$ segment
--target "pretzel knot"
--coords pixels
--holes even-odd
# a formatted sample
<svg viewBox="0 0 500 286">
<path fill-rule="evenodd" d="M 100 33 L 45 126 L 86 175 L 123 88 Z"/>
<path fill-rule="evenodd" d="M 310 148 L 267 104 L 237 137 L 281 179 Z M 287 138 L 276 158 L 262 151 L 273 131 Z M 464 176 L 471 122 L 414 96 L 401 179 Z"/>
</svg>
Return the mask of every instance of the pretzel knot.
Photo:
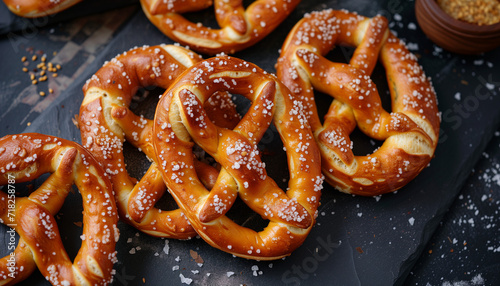
<svg viewBox="0 0 500 286">
<path fill-rule="evenodd" d="M 309 121 L 322 155 L 322 168 L 328 182 L 342 191 L 348 193 L 371 196 L 394 191 L 402 187 L 415 177 L 430 161 L 437 145 L 439 130 L 439 118 L 435 94 L 432 85 L 425 75 L 415 56 L 408 51 L 404 44 L 388 31 L 386 19 L 380 16 L 369 18 L 345 11 L 325 10 L 306 15 L 292 30 L 285 41 L 277 66 L 278 77 L 306 107 Z M 388 113 L 383 109 L 377 89 L 370 77 L 379 56 L 385 68 L 392 100 L 392 112 Z M 375 139 L 385 140 L 381 147 L 369 156 L 355 156 L 352 151 L 353 143 L 348 137 L 357 125 L 362 132 Z M 323 57 L 338 43 L 357 47 L 349 64 L 331 62 Z M 334 98 L 322 125 L 318 115 L 314 98 L 313 88 L 328 94 Z"/>
<path fill-rule="evenodd" d="M 275 259 L 288 255 L 303 242 L 314 223 L 321 193 L 323 179 L 320 168 L 320 156 L 312 134 L 301 109 L 300 101 L 293 100 L 287 88 L 274 77 L 252 64 L 235 58 L 224 56 L 209 59 L 199 63 L 185 71 L 167 91 L 158 104 L 154 122 L 154 145 L 164 179 L 172 194 L 199 235 L 212 246 L 241 257 L 265 260 Z M 256 145 L 272 122 L 280 135 L 287 153 L 290 176 L 289 187 L 286 193 L 278 187 L 274 180 L 268 176 Z M 252 102 L 252 106 L 233 130 L 214 125 L 207 117 L 203 105 L 214 93 L 220 91 L 226 91 L 244 96 Z M 221 171 L 210 193 L 199 180 L 193 165 L 192 148 L 195 142 L 221 165 Z M 269 222 L 268 226 L 259 232 L 240 226 L 225 216 L 238 196 L 252 209 Z"/>
<path fill-rule="evenodd" d="M 242 0 L 197 0 L 181 1 L 171 0 L 167 1 L 157 0 L 140 0 L 144 12 L 151 22 L 162 32 L 170 38 L 199 52 L 208 54 L 227 53 L 234 53 L 253 45 L 262 39 L 274 30 L 292 11 L 299 4 L 300 0 L 258 0 L 249 5 L 245 11 Z M 213 1 L 216 19 L 220 29 L 207 28 L 200 23 L 195 24 L 183 17 L 181 13 L 198 11 L 211 6 Z"/>
<path fill-rule="evenodd" d="M 200 56 L 193 52 L 178 46 L 166 45 L 149 47 L 135 48 L 116 57 L 101 68 L 86 84 L 83 89 L 85 96 L 80 109 L 79 123 L 83 145 L 93 153 L 111 179 L 116 195 L 117 203 L 121 218 L 138 229 L 151 235 L 176 238 L 189 238 L 194 236 L 195 232 L 180 210 L 163 211 L 154 206 L 165 192 L 166 188 L 158 168 L 151 140 L 153 121 L 136 115 L 129 109 L 132 98 L 140 87 L 157 86 L 166 89 L 183 70 L 201 60 Z M 227 93 L 220 93 L 211 101 L 207 103 L 211 116 L 220 126 L 234 126 L 239 119 L 233 104 Z M 138 182 L 127 173 L 123 152 L 123 144 L 125 140 L 145 153 L 152 163 L 146 173 Z M 212 184 L 217 176 L 217 170 L 211 167 L 196 161 L 197 170 L 203 173 L 202 179 L 208 186 Z"/>
<path fill-rule="evenodd" d="M 76 143 L 54 137 L 32 133 L 17 135 L 9 135 L 0 139 L 0 185 L 5 186 L 0 193 L 0 220 L 10 228 L 10 237 L 14 237 L 14 231 L 20 235 L 15 251 L 0 260 L 0 284 L 12 285 L 27 278 L 37 267 L 45 278 L 54 285 L 106 285 L 112 282 L 113 265 L 116 261 L 115 245 L 119 236 L 117 225 L 118 218 L 110 181 L 106 178 L 101 168 L 89 152 Z M 74 183 L 77 186 L 83 198 L 83 231 L 81 248 L 72 264 L 62 242 L 54 215 L 58 213 Z M 46 173 L 52 173 L 38 189 L 26 197 L 18 197 L 13 188 L 14 184 L 33 180 Z"/>
<path fill-rule="evenodd" d="M 6 5 L 11 12 L 19 16 L 23 17 L 32 18 L 41 17 L 57 13 L 70 7 L 82 1 L 83 0 L 60 0 L 56 1 L 52 0 L 3 0 Z"/>
</svg>

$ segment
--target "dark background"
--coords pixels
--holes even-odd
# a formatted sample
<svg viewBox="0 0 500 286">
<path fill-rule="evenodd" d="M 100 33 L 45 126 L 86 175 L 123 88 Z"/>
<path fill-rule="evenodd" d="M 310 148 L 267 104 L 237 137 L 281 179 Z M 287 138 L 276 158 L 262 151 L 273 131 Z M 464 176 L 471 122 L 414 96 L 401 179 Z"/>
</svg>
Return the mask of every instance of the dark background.
<svg viewBox="0 0 500 286">
<path fill-rule="evenodd" d="M 116 273 L 114 285 L 181 285 L 181 276 L 193 279 L 192 285 L 347 285 L 500 285 L 500 194 L 500 96 L 500 50 L 474 56 L 462 56 L 444 51 L 428 40 L 418 26 L 414 13 L 414 1 L 360 1 L 303 1 L 282 25 L 257 45 L 235 55 L 272 72 L 284 39 L 291 28 L 305 13 L 326 8 L 344 8 L 369 17 L 381 14 L 389 19 L 391 28 L 408 46 L 433 82 L 443 117 L 442 130 L 436 156 L 416 179 L 396 193 L 373 198 L 360 197 L 342 194 L 325 183 L 317 224 L 304 244 L 286 259 L 269 262 L 245 260 L 212 248 L 199 238 L 186 241 L 150 237 L 121 222 L 121 236 L 117 246 L 119 263 L 115 265 Z M 137 4 L 132 2 L 87 0 L 64 12 L 38 20 L 25 20 L 9 14 L 0 2 L 0 46 L 2 63 L 0 67 L 0 136 L 24 132 L 39 132 L 81 142 L 79 132 L 73 122 L 83 98 L 82 85 L 107 60 L 136 46 L 173 43 L 148 22 Z M 80 246 L 81 199 L 75 190 L 68 198 L 57 218 L 68 254 L 74 258 Z M 274 129 L 270 129 L 259 146 L 265 151 L 269 174 L 281 185 L 289 178 L 279 138 Z M 57 77 L 33 86 L 28 75 L 22 71 L 21 57 L 47 54 L 47 60 L 62 65 Z M 147 160 L 127 145 L 127 158 L 131 173 L 137 177 L 147 169 Z M 162 90 L 152 90 L 147 98 L 133 103 L 133 109 L 151 119 L 157 94 Z M 353 138 L 356 154 L 370 153 L 380 144 L 355 131 Z M 233 211 L 232 216 L 246 225 L 260 226 L 259 218 L 242 206 L 239 211 Z M 387 106 L 389 101 L 383 68 L 379 66 L 372 75 Z M 327 56 L 332 60 L 347 62 L 353 49 L 338 47 Z M 189 15 L 190 19 L 213 25 L 213 9 Z M 21 285 L 43 285 L 48 284 L 37 271 Z M 2 226 L 0 237 L 0 255 L 7 255 L 6 228 Z M 318 93 L 320 113 L 325 113 L 331 99 Z M 52 88 L 54 93 L 41 97 L 38 92 Z M 195 261 L 195 253 L 203 259 L 202 265 Z M 20 196 L 28 192 L 19 186 Z"/>
</svg>

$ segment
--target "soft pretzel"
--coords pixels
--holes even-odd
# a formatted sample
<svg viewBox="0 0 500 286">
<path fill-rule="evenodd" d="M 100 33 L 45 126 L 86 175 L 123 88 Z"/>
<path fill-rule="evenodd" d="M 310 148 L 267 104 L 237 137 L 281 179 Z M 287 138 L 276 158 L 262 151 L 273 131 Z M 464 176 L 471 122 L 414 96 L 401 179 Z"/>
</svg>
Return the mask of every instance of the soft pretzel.
<svg viewBox="0 0 500 286">
<path fill-rule="evenodd" d="M 163 211 L 155 207 L 155 203 L 162 197 L 166 189 L 159 171 L 151 141 L 152 121 L 136 115 L 129 108 L 132 98 L 140 87 L 155 86 L 167 89 L 177 76 L 188 67 L 201 60 L 198 54 L 181 47 L 172 45 L 162 45 L 149 47 L 135 48 L 116 57 L 102 67 L 85 85 L 83 89 L 85 96 L 80 109 L 79 123 L 83 145 L 90 150 L 102 165 L 112 181 L 121 218 L 135 227 L 150 235 L 184 239 L 192 237 L 196 234 L 180 210 Z M 134 146 L 143 151 L 152 163 L 143 178 L 138 182 L 127 173 L 123 152 L 123 143 L 125 139 Z M 207 104 L 218 124 L 224 126 L 234 126 L 233 122 L 239 119 L 230 98 L 225 93 L 221 93 L 211 102 Z M 203 170 L 203 178 L 209 186 L 217 176 L 216 170 L 197 161 L 197 168 Z"/>
<path fill-rule="evenodd" d="M 320 166 L 320 155 L 310 129 L 301 109 L 300 101 L 294 100 L 286 87 L 274 77 L 252 64 L 232 57 L 222 56 L 203 61 L 186 70 L 167 91 L 160 100 L 155 114 L 153 143 L 163 177 L 173 196 L 199 235 L 212 246 L 240 257 L 263 260 L 277 259 L 288 255 L 303 242 L 314 224 L 321 194 L 323 178 Z M 286 150 L 290 175 L 289 188 L 285 193 L 267 173 L 256 145 L 272 122 L 277 128 Z M 219 127 L 208 120 L 203 105 L 213 93 L 226 91 L 244 96 L 252 101 L 252 105 L 243 118 L 233 130 Z M 221 165 L 221 170 L 214 186 L 210 192 L 199 180 L 193 165 L 192 149 L 195 142 Z M 267 227 L 259 232 L 240 226 L 225 216 L 238 195 L 251 208 L 265 219 L 270 221 Z"/>
<path fill-rule="evenodd" d="M 402 41 L 396 38 L 387 28 L 387 20 L 381 16 L 369 18 L 345 11 L 326 10 L 308 14 L 292 29 L 283 46 L 277 65 L 277 76 L 291 90 L 297 100 L 302 100 L 307 110 L 307 115 L 322 155 L 322 168 L 328 182 L 342 191 L 348 193 L 371 196 L 394 191 L 402 187 L 415 177 L 430 161 L 437 146 L 440 122 L 434 90 L 414 55 L 409 52 Z M 370 76 L 379 56 L 386 70 L 392 101 L 392 112 L 388 113 L 382 107 L 378 92 Z M 378 140 L 385 140 L 381 147 L 372 154 L 365 156 L 355 156 L 352 151 L 352 144 L 349 135 L 357 125 L 367 135 Z M 336 44 L 344 44 L 357 47 L 349 64 L 333 63 L 323 58 Z M 314 97 L 313 88 L 330 95 L 334 98 L 322 125 L 317 112 Z"/>
<path fill-rule="evenodd" d="M 3 0 L 6 5 L 10 11 L 19 16 L 23 17 L 32 18 L 41 17 L 57 13 L 70 7 L 82 1 L 83 0 Z"/>
<path fill-rule="evenodd" d="M 118 215 L 113 197 L 111 182 L 105 177 L 103 171 L 91 154 L 78 144 L 59 138 L 33 133 L 10 135 L 0 139 L 0 185 L 5 186 L 0 193 L 0 220 L 19 234 L 16 250 L 0 260 L 0 285 L 12 285 L 27 278 L 37 267 L 45 278 L 53 285 L 106 285 L 112 282 L 113 264 L 116 260 L 115 245 L 120 234 L 117 228 Z M 69 259 L 62 242 L 54 215 L 58 213 L 74 183 L 77 186 L 83 198 L 83 231 L 81 247 L 73 263 Z M 52 173 L 39 188 L 27 197 L 18 197 L 13 184 L 34 180 L 45 173 Z"/>
<path fill-rule="evenodd" d="M 185 1 L 177 0 L 164 1 L 160 0 L 140 0 L 144 12 L 149 19 L 157 28 L 171 39 L 189 47 L 196 51 L 208 54 L 227 53 L 234 53 L 253 45 L 262 39 L 274 30 L 292 11 L 299 4 L 300 0 L 256 0 L 245 9 L 242 0 L 189 0 Z M 205 27 L 200 23 L 193 23 L 183 17 L 181 13 L 198 11 L 211 6 L 213 1 L 215 14 L 219 29 Z"/>
</svg>

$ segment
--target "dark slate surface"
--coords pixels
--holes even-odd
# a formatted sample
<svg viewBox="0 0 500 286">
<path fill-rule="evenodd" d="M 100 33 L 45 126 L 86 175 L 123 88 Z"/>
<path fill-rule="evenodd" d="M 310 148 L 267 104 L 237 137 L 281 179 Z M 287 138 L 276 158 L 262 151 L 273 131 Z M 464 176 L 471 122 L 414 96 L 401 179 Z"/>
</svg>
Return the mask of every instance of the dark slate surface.
<svg viewBox="0 0 500 286">
<path fill-rule="evenodd" d="M 317 224 L 304 244 L 286 259 L 270 262 L 251 261 L 235 257 L 212 248 L 199 239 L 180 241 L 150 237 L 120 222 L 121 237 L 118 244 L 119 262 L 116 266 L 115 285 L 176 285 L 181 284 L 181 276 L 193 279 L 192 285 L 280 285 L 284 284 L 297 285 L 379 285 L 404 284 L 418 258 L 422 257 L 406 284 L 437 285 L 456 279 L 472 282 L 472 277 L 452 276 L 459 272 L 472 270 L 461 265 L 459 261 L 448 266 L 443 263 L 429 261 L 430 238 L 451 206 L 461 206 L 460 192 L 467 178 L 500 124 L 499 96 L 500 78 L 498 67 L 500 52 L 496 51 L 473 57 L 464 57 L 448 53 L 433 45 L 418 28 L 413 9 L 414 1 L 303 1 L 294 12 L 279 28 L 263 41 L 252 48 L 234 55 L 259 65 L 267 71 L 273 72 L 279 49 L 288 31 L 307 12 L 328 8 L 344 8 L 368 16 L 382 14 L 390 20 L 391 27 L 419 58 L 428 76 L 432 77 L 443 115 L 442 132 L 435 159 L 414 181 L 396 193 L 374 198 L 356 197 L 340 193 L 325 184 Z M 97 17 L 84 23 L 78 22 L 73 27 L 55 26 L 40 30 L 39 34 L 25 42 L 13 42 L 4 37 L 0 42 L 2 56 L 9 63 L 0 66 L 0 72 L 6 80 L 0 83 L 1 116 L 0 135 L 32 131 L 58 136 L 80 142 L 79 132 L 71 120 L 78 112 L 82 97 L 81 86 L 104 62 L 117 54 L 136 46 L 173 43 L 164 36 L 138 11 L 128 19 L 124 11 L 110 15 L 127 22 L 121 26 L 112 20 L 107 21 L 106 37 L 102 36 L 105 17 Z M 38 49 L 48 53 L 57 50 L 63 65 L 61 77 L 48 83 L 59 88 L 51 97 L 40 98 L 35 92 L 48 87 L 43 85 L 32 87 L 21 70 L 20 57 Z M 76 193 L 70 196 L 59 215 L 59 227 L 63 230 L 66 246 L 70 255 L 74 257 L 79 247 L 78 239 L 82 229 L 73 223 L 81 221 L 80 199 Z M 278 183 L 288 178 L 278 135 L 271 129 L 260 146 L 268 151 L 265 159 L 270 174 Z M 359 134 L 354 134 L 355 153 L 362 154 L 372 151 L 378 144 Z M 497 232 L 488 238 L 490 250 L 478 249 L 489 252 L 498 265 L 499 238 Z M 144 172 L 148 164 L 131 154 L 129 164 L 134 174 Z M 155 99 L 135 103 L 137 110 L 151 117 Z M 382 95 L 387 88 L 383 71 L 379 66 L 373 77 Z M 259 225 L 259 220 L 255 214 L 244 214 L 240 211 L 232 214 L 239 221 Z M 353 50 L 345 48 L 338 48 L 328 57 L 345 62 Z M 34 275 L 22 285 L 45 285 L 40 273 Z M 210 11 L 193 14 L 192 17 L 210 22 Z M 493 211 L 498 217 L 498 196 L 491 196 Z M 318 95 L 319 105 L 327 107 L 330 101 L 326 96 Z M 428 270 L 443 273 L 444 281 L 429 276 Z M 436 270 L 440 267 L 456 269 L 452 275 Z M 192 256 L 194 251 L 201 257 L 204 263 L 198 264 Z M 488 276 L 487 285 L 495 285 L 495 276 Z M 484 227 L 485 237 L 493 234 Z M 444 241 L 438 231 L 437 241 Z M 457 235 L 450 238 L 456 238 L 462 244 L 462 239 Z M 498 223 L 494 223 L 493 229 L 498 230 Z M 4 246 L 0 254 L 7 254 Z M 486 185 L 480 191 L 487 192 Z"/>
<path fill-rule="evenodd" d="M 480 160 L 467 180 L 464 187 L 447 213 L 430 241 L 407 279 L 406 284 L 411 285 L 464 285 L 500 285 L 500 279 L 500 152 L 500 130 L 496 130 L 494 137 L 483 152 Z"/>
</svg>

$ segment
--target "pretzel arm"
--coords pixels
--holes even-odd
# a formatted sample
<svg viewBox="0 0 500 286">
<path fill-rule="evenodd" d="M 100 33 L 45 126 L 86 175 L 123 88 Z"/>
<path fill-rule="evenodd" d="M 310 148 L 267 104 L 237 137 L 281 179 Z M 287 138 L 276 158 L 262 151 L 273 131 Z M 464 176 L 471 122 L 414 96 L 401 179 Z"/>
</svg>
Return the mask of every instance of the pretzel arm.
<svg viewBox="0 0 500 286">
<path fill-rule="evenodd" d="M 246 113 L 241 121 L 233 130 L 244 136 L 250 140 L 251 144 L 257 144 L 261 140 L 271 123 L 275 107 L 274 102 L 274 95 L 276 91 L 276 87 L 274 82 L 269 82 L 260 85 L 260 89 L 256 98 L 255 102 Z"/>
<path fill-rule="evenodd" d="M 230 27 L 238 33 L 242 35 L 246 34 L 248 29 L 245 17 L 245 11 L 242 4 L 242 0 L 215 0 L 214 5 L 216 12 L 217 10 L 216 17 L 217 21 L 220 27 Z"/>
<path fill-rule="evenodd" d="M 239 193 L 242 199 L 256 212 L 267 219 L 271 219 L 301 228 L 306 228 L 310 225 L 312 220 L 306 210 L 287 196 L 285 194 L 268 175 L 264 168 L 265 164 L 260 159 L 259 151 L 244 137 L 233 131 L 227 130 L 220 130 L 220 134 L 218 152 L 211 154 L 214 158 L 224 166 L 232 166 L 226 170 L 235 178 L 244 178 L 244 181 L 238 180 Z M 256 171 L 249 174 L 248 175 L 248 170 Z"/>
<path fill-rule="evenodd" d="M 15 14 L 22 17 L 33 18 L 42 17 L 57 13 L 70 7 L 78 3 L 83 0 L 61 0 L 57 1 L 45 0 L 4 0 L 5 3 L 9 10 Z"/>
<path fill-rule="evenodd" d="M 142 231 L 151 235 L 156 236 L 167 236 L 174 237 L 178 239 L 189 239 L 193 237 L 193 231 L 191 226 L 180 209 L 177 209 L 169 211 L 163 211 L 157 208 L 152 208 L 145 216 L 141 222 L 140 226 Z"/>
<path fill-rule="evenodd" d="M 20 238 L 17 246 L 12 254 L 15 258 L 15 271 L 10 273 L 14 273 L 14 278 L 6 275 L 7 278 L 2 280 L 3 285 L 8 285 L 6 286 L 14 285 L 28 278 L 35 270 L 37 266 L 34 260 L 31 250 L 26 243 L 22 238 Z M 6 256 L 0 259 L 0 269 L 10 269 L 7 267 L 11 267 L 13 261 L 9 261 L 10 256 Z M 20 266 L 22 266 L 22 271 L 20 271 Z"/>
<path fill-rule="evenodd" d="M 254 192 L 250 195 L 249 193 L 243 192 L 241 194 L 242 199 L 256 212 L 262 215 L 263 218 L 268 219 L 272 219 L 276 222 L 286 223 L 287 224 L 302 229 L 307 229 L 312 225 L 313 219 L 311 215 L 296 199 L 292 199 L 288 196 L 276 185 L 275 181 L 268 177 L 259 192 Z"/>
<path fill-rule="evenodd" d="M 153 124 L 151 120 L 147 119 L 142 116 L 139 116 L 135 114 L 126 107 L 114 106 L 111 111 L 111 115 L 113 119 L 121 128 L 125 136 L 125 139 L 135 147 L 145 153 L 148 158 L 154 158 L 154 151 L 151 144 L 150 140 L 152 133 L 152 128 Z"/>
<path fill-rule="evenodd" d="M 2 273 L 6 278 L 2 280 L 3 285 L 13 285 L 29 277 L 37 267 L 31 250 L 25 242 L 21 236 L 12 255 L 15 260 L 14 264 L 9 255 L 6 256 L 0 259 L 0 269 L 9 270 L 9 273 L 13 273 L 14 277 L 5 275 L 7 273 Z M 13 216 L 9 215 L 9 204 L 12 205 L 12 197 L 9 197 L 6 192 L 0 191 L 0 219 L 2 222 L 7 223 L 10 228 L 7 232 L 17 231 L 18 222 L 16 221 L 17 215 Z M 13 205 L 15 206 L 14 212 L 16 213 L 19 206 L 18 202 L 27 199 L 25 198 L 16 198 Z M 15 265 L 14 269 L 9 267 Z M 20 271 L 20 267 L 22 267 L 22 271 Z M 10 233 L 5 235 L 11 235 Z"/>
<path fill-rule="evenodd" d="M 200 221 L 206 223 L 214 220 L 226 214 L 228 210 L 232 207 L 237 197 L 238 193 L 237 191 L 238 187 L 235 181 L 227 171 L 223 168 L 219 174 L 218 178 L 214 185 L 214 188 L 211 189 L 209 193 L 205 203 L 201 208 L 199 213 L 199 217 Z"/>
<path fill-rule="evenodd" d="M 215 29 L 203 26 L 198 26 L 179 14 L 164 14 L 158 19 L 156 25 L 169 37 L 183 43 L 189 43 L 191 47 L 200 50 L 197 46 L 207 50 L 218 50 L 222 48 L 224 44 L 230 43 L 228 32 L 224 29 Z M 236 38 L 235 40 L 245 40 L 249 37 L 245 37 L 241 39 Z"/>
<path fill-rule="evenodd" d="M 252 33 L 257 34 L 258 37 L 260 34 L 267 35 L 277 27 L 295 8 L 300 2 L 300 0 L 274 0 L 272 1 L 255 1 L 247 7 L 246 12 L 247 20 L 253 28 L 254 31 L 249 31 Z"/>
<path fill-rule="evenodd" d="M 6 222 L 9 221 L 8 216 L 8 202 L 9 198 L 7 194 L 6 193 L 2 191 L 1 193 L 0 191 L 0 219 L 2 222 Z M 12 200 L 12 195 L 11 198 Z"/>
<path fill-rule="evenodd" d="M 219 128 L 209 119 L 196 95 L 184 88 L 180 93 L 174 106 L 178 108 L 171 111 L 170 115 L 174 124 L 181 124 L 181 122 L 191 121 L 190 124 L 186 124 L 181 126 L 188 126 L 192 127 L 189 133 L 197 133 L 206 152 L 213 156 L 217 150 L 217 140 L 212 140 L 218 137 L 217 133 Z M 216 187 L 208 194 L 206 203 L 202 206 L 198 215 L 201 220 L 206 222 L 211 221 L 225 214 L 235 201 L 236 186 L 234 181 L 226 171 L 222 171 L 219 175 L 215 183 Z M 182 115 L 191 114 L 192 116 L 186 117 Z M 178 112 L 181 108 L 185 112 Z M 188 149 L 192 144 L 187 144 Z M 194 116 L 199 114 L 204 114 L 200 116 Z M 220 185 L 216 184 L 219 182 L 223 184 Z M 198 177 L 195 172 L 193 175 Z M 184 127 L 178 127 L 182 130 Z M 185 104 L 178 102 L 185 102 Z M 189 149 L 189 153 L 192 151 Z M 220 128 L 224 130 L 225 128 Z"/>
<path fill-rule="evenodd" d="M 382 108 L 382 104 L 375 86 L 366 74 L 363 72 L 346 64 L 334 63 L 320 55 L 304 49 L 301 49 L 296 52 L 298 62 L 309 77 L 309 81 L 315 86 L 316 90 L 329 94 L 339 100 L 354 108 L 354 116 L 361 130 L 368 135 L 380 140 L 386 139 L 379 136 L 378 131 L 381 122 L 379 122 L 390 115 Z"/>
<path fill-rule="evenodd" d="M 334 99 L 325 117 L 323 128 L 319 128 L 316 132 L 315 135 L 320 143 L 319 144 L 327 147 L 324 152 L 329 152 L 325 157 L 333 159 L 335 158 L 339 158 L 341 162 L 347 165 L 351 165 L 354 159 L 354 155 L 353 152 L 344 152 L 347 150 L 352 149 L 353 144 L 350 138 L 345 136 L 345 134 L 349 134 L 356 128 L 356 123 L 353 111 L 348 105 L 337 100 Z"/>
<path fill-rule="evenodd" d="M 145 8 L 149 9 L 152 15 L 156 15 L 168 13 L 172 12 L 179 13 L 193 12 L 205 9 L 212 5 L 212 0 L 182 0 L 184 1 L 170 0 L 166 1 L 162 0 L 141 0 Z"/>
<path fill-rule="evenodd" d="M 440 119 L 435 92 L 430 79 L 426 75 L 423 69 L 419 64 L 415 55 L 410 53 L 403 42 L 391 34 L 388 38 L 386 43 L 380 53 L 381 60 L 386 70 L 388 84 L 391 95 L 393 109 L 399 112 L 403 112 L 407 115 L 424 130 L 432 140 L 427 147 L 431 155 L 438 139 Z"/>
<path fill-rule="evenodd" d="M 69 148 L 64 151 L 63 155 L 58 167 L 29 198 L 31 200 L 42 205 L 54 216 L 61 208 L 68 193 L 72 187 L 73 183 L 73 165 L 78 152 L 75 148 Z"/>
<path fill-rule="evenodd" d="M 128 212 L 131 218 L 136 222 L 140 223 L 148 211 L 153 207 L 166 191 L 166 187 L 156 164 L 157 163 L 152 163 L 146 173 L 134 187 L 129 195 Z"/>
<path fill-rule="evenodd" d="M 216 183 L 218 179 L 219 175 L 219 171 L 214 167 L 208 164 L 197 159 L 193 159 L 193 166 L 195 170 L 198 175 L 198 177 L 206 189 L 212 189 Z"/>
<path fill-rule="evenodd" d="M 377 63 L 378 55 L 386 39 L 389 34 L 388 23 L 387 19 L 382 16 L 378 15 L 374 17 L 362 20 L 360 25 L 359 23 L 353 34 L 353 38 L 346 39 L 345 43 L 352 46 L 357 46 L 349 63 L 350 65 L 363 71 L 367 74 L 371 74 Z M 343 39 L 342 34 L 340 38 L 341 42 Z"/>
<path fill-rule="evenodd" d="M 31 247 L 31 251 L 35 257 L 35 261 L 42 275 L 54 285 L 64 281 L 74 284 L 73 273 L 66 270 L 72 269 L 72 264 L 61 240 L 57 224 L 51 213 L 47 210 L 35 204 L 29 203 L 26 198 L 25 200 L 18 202 L 19 207 L 17 211 L 19 217 L 17 231 L 23 238 L 27 244 L 32 246 L 37 245 L 44 245 L 43 249 L 39 248 Z M 50 259 L 45 261 L 41 260 L 40 257 L 45 257 L 46 253 L 50 253 Z"/>
</svg>

